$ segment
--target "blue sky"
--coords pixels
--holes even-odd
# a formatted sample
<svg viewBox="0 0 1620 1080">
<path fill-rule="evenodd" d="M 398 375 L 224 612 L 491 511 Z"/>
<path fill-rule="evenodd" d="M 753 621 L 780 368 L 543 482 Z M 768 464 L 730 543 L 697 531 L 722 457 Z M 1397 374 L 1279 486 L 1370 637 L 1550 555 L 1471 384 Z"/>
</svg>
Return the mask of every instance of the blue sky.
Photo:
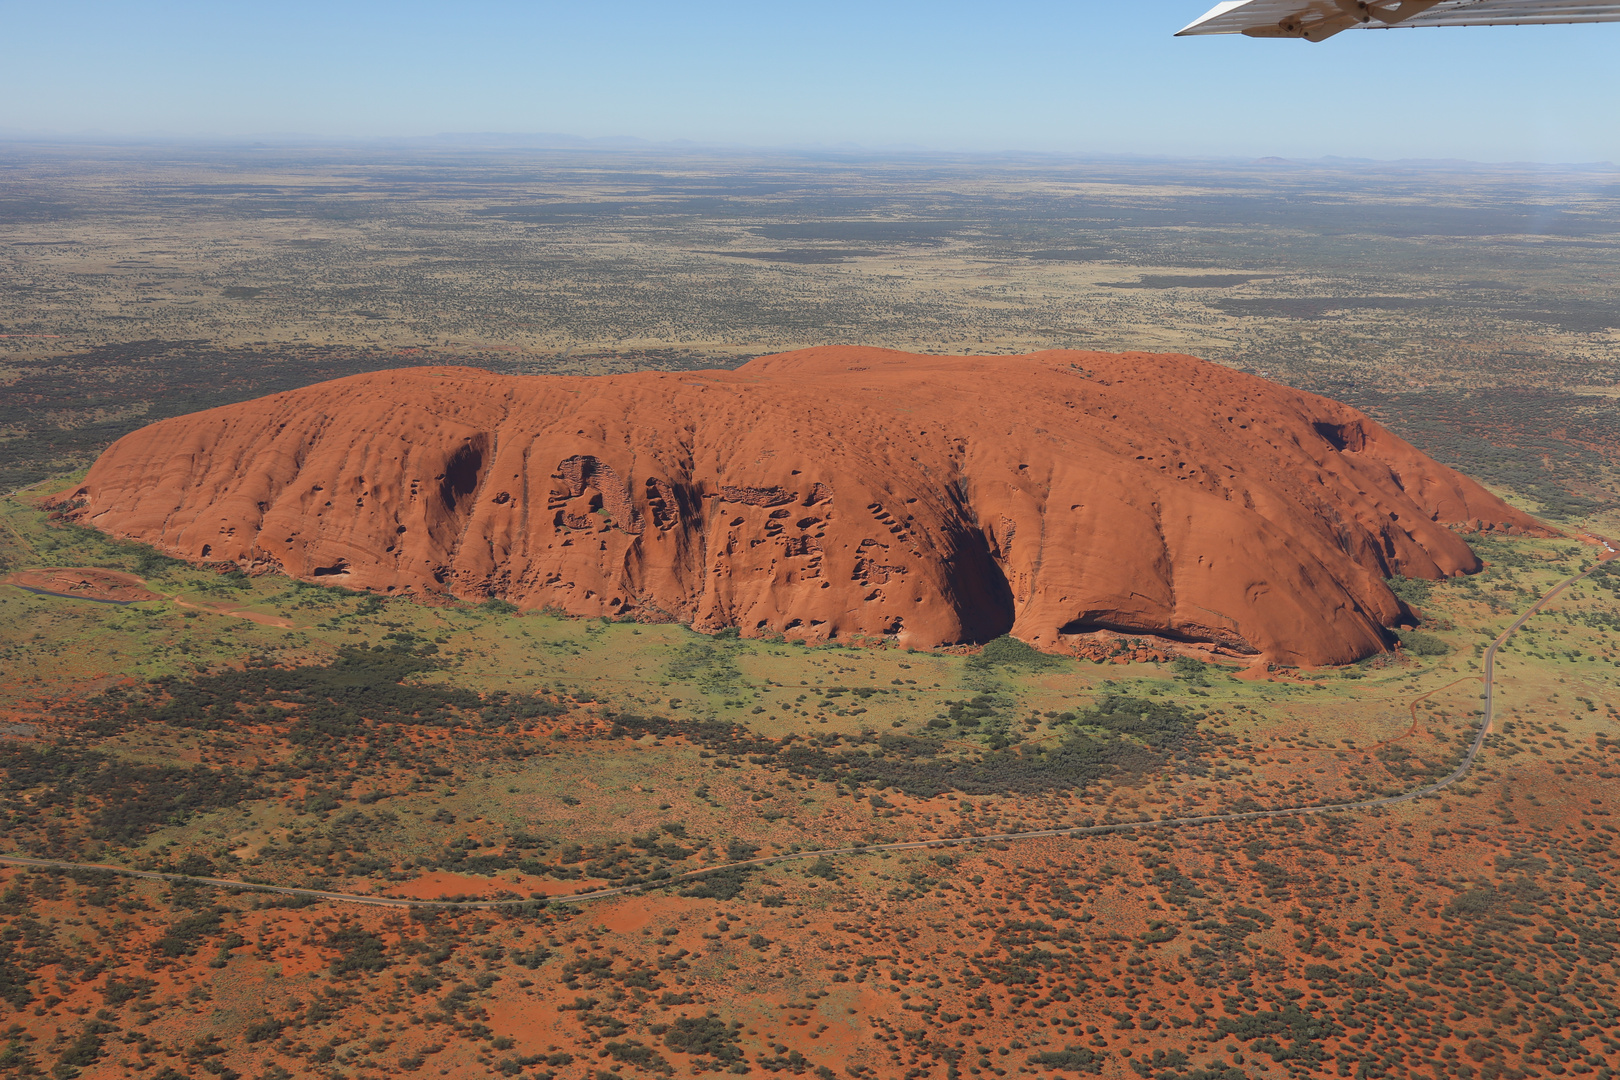
<svg viewBox="0 0 1620 1080">
<path fill-rule="evenodd" d="M 1067 3 L 621 2 L 304 3 L 64 3 L 0 0 L 7 44 L 0 72 L 0 134 L 203 138 L 307 134 L 335 138 L 411 136 L 450 132 L 540 132 L 783 147 L 830 145 L 1173 155 L 1432 157 L 1560 162 L 1620 161 L 1620 25 L 1350 32 L 1323 43 L 1170 36 L 1207 8 L 1210 0 L 1071 0 Z"/>
</svg>

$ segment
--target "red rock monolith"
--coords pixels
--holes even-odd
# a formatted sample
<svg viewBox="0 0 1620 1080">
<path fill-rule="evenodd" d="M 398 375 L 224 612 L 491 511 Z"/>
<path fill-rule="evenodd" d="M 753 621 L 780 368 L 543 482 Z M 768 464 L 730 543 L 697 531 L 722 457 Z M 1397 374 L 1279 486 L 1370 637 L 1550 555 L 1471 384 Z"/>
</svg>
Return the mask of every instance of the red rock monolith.
<svg viewBox="0 0 1620 1080">
<path fill-rule="evenodd" d="M 78 520 L 192 561 L 220 561 L 383 593 L 502 597 L 526 608 L 549 606 L 577 614 L 684 620 L 695 627 L 826 640 L 868 635 L 924 648 L 1012 634 L 1042 649 L 1064 652 L 1066 637 L 1103 630 L 1205 643 L 1287 664 L 1345 663 L 1382 649 L 1403 608 L 1383 583 L 1392 574 L 1431 579 L 1475 571 L 1480 564 L 1454 526 L 1548 535 L 1549 530 L 1348 406 L 1187 356 L 1049 351 L 1025 356 L 942 357 L 833 346 L 759 358 L 733 371 L 526 378 L 451 367 L 368 373 L 157 423 L 119 439 L 64 501 Z"/>
</svg>

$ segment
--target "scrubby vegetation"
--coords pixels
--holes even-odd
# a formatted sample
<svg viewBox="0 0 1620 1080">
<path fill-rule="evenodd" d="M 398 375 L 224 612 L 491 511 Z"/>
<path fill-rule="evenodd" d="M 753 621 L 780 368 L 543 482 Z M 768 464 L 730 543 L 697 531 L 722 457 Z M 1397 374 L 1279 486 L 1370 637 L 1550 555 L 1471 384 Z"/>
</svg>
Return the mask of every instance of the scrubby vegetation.
<svg viewBox="0 0 1620 1080">
<path fill-rule="evenodd" d="M 1403 648 L 1414 655 L 1430 657 L 1447 655 L 1452 649 L 1444 639 L 1432 634 L 1417 630 L 1403 629 L 1397 633 Z"/>
<path fill-rule="evenodd" d="M 281 1076 L 321 1070 L 574 1077 L 583 1065 L 623 1077 L 720 1073 L 860 1077 L 1025 1074 L 1187 1080 L 1378 1074 L 1403 1057 L 1508 1073 L 1600 1067 L 1615 971 L 1611 875 L 1615 831 L 1594 781 L 1620 772 L 1603 698 L 1582 690 L 1562 713 L 1506 715 L 1486 759 L 1532 764 L 1392 813 L 1079 837 L 1075 827 L 1404 790 L 1448 771 L 1472 731 L 1473 685 L 1440 671 L 1407 716 L 1405 679 L 1469 657 L 1383 657 L 1348 683 L 1313 673 L 1246 685 L 1191 657 L 1142 669 L 1038 660 L 1004 644 L 973 660 L 670 634 L 671 646 L 636 651 L 658 628 L 516 615 L 480 606 L 409 618 L 392 601 L 276 592 L 333 644 L 323 656 L 256 653 L 245 662 L 112 682 L 35 710 L 52 734 L 2 742 L 8 834 L 21 849 L 157 869 L 342 889 L 499 897 L 497 912 L 396 912 L 79 872 L 0 871 L 0 1007 L 15 1018 L 3 1061 L 16 1070 Z M 1525 647 L 1561 672 L 1599 670 L 1611 576 L 1600 576 L 1570 609 L 1527 632 Z M 1505 544 L 1483 576 L 1432 588 L 1435 637 L 1503 585 L 1528 593 L 1552 564 Z M 520 647 L 570 673 L 479 685 L 467 677 L 467 634 Z M 1403 707 L 1377 741 L 1346 727 L 1341 740 L 1298 720 L 1319 700 L 1352 701 L 1375 692 Z M 573 910 L 550 900 L 611 884 L 649 891 Z M 983 842 L 888 853 L 879 844 L 977 835 Z M 621 681 L 583 674 L 598 650 Z M 997 839 L 1034 828 L 1060 834 L 1038 842 Z M 268 591 L 252 580 L 220 586 L 251 597 Z M 542 1033 L 522 1018 L 556 1017 Z"/>
<path fill-rule="evenodd" d="M 1002 637 L 966 661 L 890 650 L 819 649 L 518 614 L 499 599 L 440 609 L 182 564 L 94 533 L 12 517 L 0 525 L 0 563 L 127 569 L 191 604 L 102 609 L 0 595 L 0 796 L 9 850 L 366 893 L 500 897 L 498 912 L 385 910 L 115 876 L 0 869 L 0 1075 L 201 1077 L 777 1075 L 868 1080 L 1018 1076 L 1218 1080 L 1429 1075 L 1478 1080 L 1607 1075 L 1616 1059 L 1615 688 L 1620 570 L 1612 563 L 1503 650 L 1513 676 L 1479 769 L 1443 796 L 1380 814 L 879 853 L 872 845 L 1294 804 L 1402 790 L 1448 771 L 1476 720 L 1478 652 L 1567 567 L 1574 547 L 1465 534 L 1488 568 L 1464 579 L 1389 583 L 1425 620 L 1399 651 L 1337 673 L 1273 672 L 1251 683 L 1198 660 L 1134 665 L 1121 643 L 1099 665 L 1054 659 Z M 1577 214 L 1525 208 L 1512 175 L 1367 175 L 1293 169 L 1296 197 L 1278 202 L 1271 169 L 1199 166 L 1196 221 L 1130 189 L 1188 180 L 1157 165 L 986 166 L 508 158 L 466 164 L 467 198 L 419 198 L 443 163 L 253 165 L 263 182 L 233 188 L 146 161 L 80 170 L 22 155 L 6 207 L 18 288 L 6 294 L 0 490 L 87 465 L 111 439 L 152 419 L 401 363 L 474 364 L 510 373 L 701 369 L 825 337 L 952 352 L 1111 347 L 1124 324 L 1367 409 L 1423 449 L 1570 527 L 1614 504 L 1617 422 L 1604 382 L 1613 207 L 1594 194 Z M 656 892 L 576 909 L 548 903 L 556 895 L 634 882 Z M 1519 239 L 1530 226 L 1580 240 L 1539 264 Z M 679 340 L 607 347 L 630 325 L 671 325 Z M 217 614 L 238 604 L 297 625 L 287 632 Z M 919 267 L 875 290 L 859 267 Z M 1210 345 L 1212 304 L 1241 331 Z M 806 858 L 743 870 L 725 864 L 788 853 Z M 1505 258 L 1529 290 L 1491 284 Z M 63 240 L 93 218 L 94 244 Z"/>
<path fill-rule="evenodd" d="M 986 752 L 967 759 L 947 755 L 939 739 L 893 734 L 833 735 L 768 741 L 736 725 L 682 721 L 626 713 L 614 716 L 615 730 L 630 734 L 680 735 L 727 754 L 744 755 L 755 765 L 779 766 L 796 775 L 831 782 L 894 788 L 913 796 L 930 797 L 954 790 L 972 794 L 1007 793 L 1079 788 L 1104 776 L 1125 773 L 1139 775 L 1172 761 L 1191 766 L 1203 743 L 1196 727 L 1200 716 L 1177 704 L 1107 696 L 1091 711 L 1065 714 L 1072 730 L 1055 745 L 1017 746 L 993 739 Z M 949 714 L 959 726 L 974 727 L 997 712 L 986 695 L 951 705 Z"/>
</svg>

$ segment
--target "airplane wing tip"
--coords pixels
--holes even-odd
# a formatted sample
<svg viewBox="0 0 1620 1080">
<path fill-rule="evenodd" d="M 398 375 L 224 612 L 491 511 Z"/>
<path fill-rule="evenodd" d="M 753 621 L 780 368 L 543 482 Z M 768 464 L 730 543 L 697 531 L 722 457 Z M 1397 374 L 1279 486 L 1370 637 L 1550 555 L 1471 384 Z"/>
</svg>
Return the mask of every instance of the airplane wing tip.
<svg viewBox="0 0 1620 1080">
<path fill-rule="evenodd" d="M 1232 32 L 1219 29 L 1206 28 L 1223 16 L 1237 9 L 1247 6 L 1249 0 L 1223 0 L 1201 16 L 1178 31 L 1173 36 L 1202 36 Z"/>
</svg>

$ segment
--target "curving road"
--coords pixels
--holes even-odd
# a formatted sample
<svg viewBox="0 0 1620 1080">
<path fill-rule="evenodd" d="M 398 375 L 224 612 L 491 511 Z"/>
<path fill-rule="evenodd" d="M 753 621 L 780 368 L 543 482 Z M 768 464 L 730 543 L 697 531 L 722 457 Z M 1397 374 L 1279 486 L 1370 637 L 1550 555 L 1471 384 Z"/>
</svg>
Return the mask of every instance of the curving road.
<svg viewBox="0 0 1620 1080">
<path fill-rule="evenodd" d="M 1494 639 L 1483 655 L 1483 706 L 1481 723 L 1468 750 L 1454 771 L 1439 781 L 1403 794 L 1353 802 L 1305 805 L 1272 809 L 1007 833 L 968 835 L 875 845 L 857 845 L 774 855 L 719 865 L 653 882 L 529 900 L 515 899 L 464 901 L 425 900 L 358 894 L 259 883 L 240 880 L 138 870 L 102 864 L 41 859 L 18 856 L 0 856 L 0 864 L 46 869 L 102 871 L 139 879 L 272 893 L 322 900 L 384 907 L 462 909 L 507 909 L 540 904 L 574 904 L 655 890 L 708 877 L 720 872 L 812 858 L 938 848 L 1066 836 L 1081 836 L 1160 828 L 1201 825 L 1382 808 L 1419 800 L 1452 786 L 1470 771 L 1492 726 L 1494 707 L 1494 665 L 1498 649 L 1533 616 L 1567 587 L 1595 572 L 1604 563 L 1601 559 L 1587 570 L 1568 577 L 1551 588 Z"/>
</svg>

